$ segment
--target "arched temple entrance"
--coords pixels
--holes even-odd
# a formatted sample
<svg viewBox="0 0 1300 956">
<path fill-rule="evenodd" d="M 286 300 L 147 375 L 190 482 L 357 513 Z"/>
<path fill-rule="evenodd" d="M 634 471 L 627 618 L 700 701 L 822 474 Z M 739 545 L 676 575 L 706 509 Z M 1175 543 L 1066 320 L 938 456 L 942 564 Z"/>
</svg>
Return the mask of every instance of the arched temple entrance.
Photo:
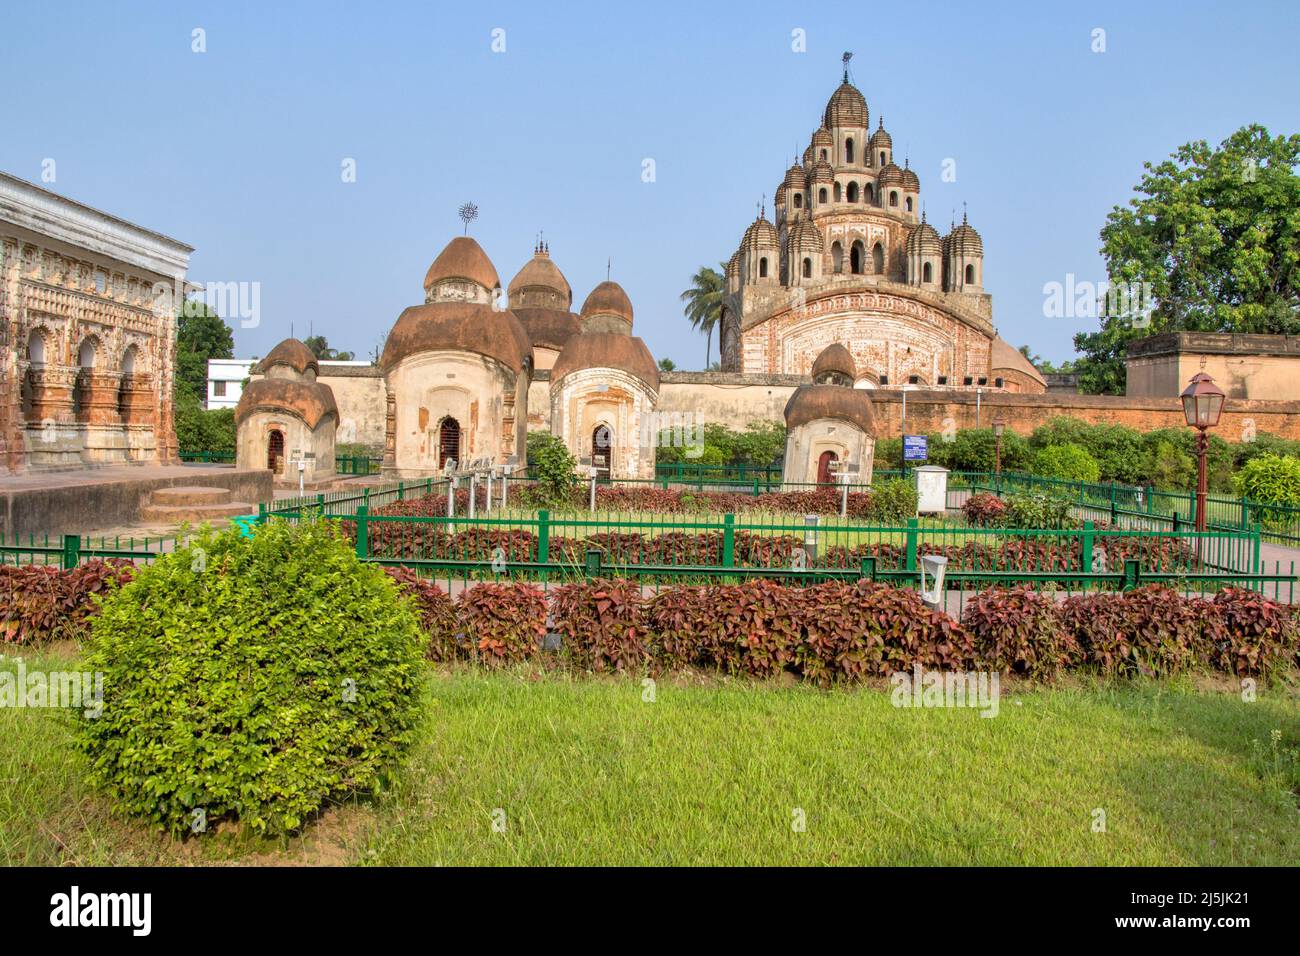
<svg viewBox="0 0 1300 956">
<path fill-rule="evenodd" d="M 274 429 L 269 432 L 268 439 L 267 466 L 276 476 L 283 473 L 283 465 L 285 440 L 283 430 Z"/>
<path fill-rule="evenodd" d="M 592 437 L 592 463 L 596 471 L 597 478 L 602 480 L 611 478 L 612 440 L 612 433 L 608 426 L 601 424 L 594 429 Z"/>
<path fill-rule="evenodd" d="M 820 455 L 818 462 L 817 475 L 817 483 L 822 484 L 829 484 L 834 480 L 834 476 L 831 470 L 831 464 L 839 459 L 835 451 L 827 450 Z"/>
<path fill-rule="evenodd" d="M 458 421 L 451 417 L 446 417 L 441 423 L 439 429 L 439 446 L 438 467 L 445 468 L 448 462 L 453 461 L 460 463 L 461 459 L 460 450 L 461 429 Z"/>
</svg>

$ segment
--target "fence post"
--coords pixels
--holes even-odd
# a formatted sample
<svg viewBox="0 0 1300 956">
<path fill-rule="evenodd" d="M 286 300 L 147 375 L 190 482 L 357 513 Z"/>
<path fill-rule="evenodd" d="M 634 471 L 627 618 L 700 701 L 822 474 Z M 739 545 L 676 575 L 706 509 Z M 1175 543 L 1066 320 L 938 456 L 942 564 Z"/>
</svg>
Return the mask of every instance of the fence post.
<svg viewBox="0 0 1300 956">
<path fill-rule="evenodd" d="M 318 493 L 316 497 L 316 508 L 323 514 L 325 507 L 325 498 L 324 493 Z"/>
<path fill-rule="evenodd" d="M 1249 529 L 1249 499 L 1243 496 L 1241 500 L 1241 506 L 1240 527 L 1244 530 Z"/>
<path fill-rule="evenodd" d="M 355 516 L 356 522 L 356 554 L 359 560 L 365 560 L 369 557 L 368 536 L 368 508 L 365 504 L 357 507 Z"/>
<path fill-rule="evenodd" d="M 549 562 L 549 536 L 550 530 L 549 511 L 541 508 L 537 513 L 538 530 L 537 557 L 538 563 L 545 564 Z"/>
<path fill-rule="evenodd" d="M 1080 571 L 1085 574 L 1092 573 L 1095 532 L 1095 525 L 1093 521 L 1084 521 L 1081 536 L 1081 554 Z"/>
<path fill-rule="evenodd" d="M 860 578 L 872 581 L 876 581 L 876 558 L 873 556 L 862 556 L 860 563 Z"/>
<path fill-rule="evenodd" d="M 595 548 L 589 548 L 586 553 L 586 558 L 584 568 L 584 576 L 588 579 L 601 577 L 602 558 L 602 554 L 600 550 Z"/>
<path fill-rule="evenodd" d="M 759 478 L 756 476 L 753 483 L 753 495 L 756 499 L 760 494 L 760 485 Z"/>
<path fill-rule="evenodd" d="M 1124 568 L 1122 590 L 1135 590 L 1140 586 L 1141 570 L 1140 560 L 1133 558 L 1127 558 L 1124 563 Z"/>
<path fill-rule="evenodd" d="M 62 570 L 72 570 L 78 566 L 80 559 L 80 535 L 72 534 L 63 534 L 62 539 Z"/>
<path fill-rule="evenodd" d="M 265 524 L 267 517 L 267 504 L 261 501 L 258 505 L 258 524 L 260 525 Z"/>
<path fill-rule="evenodd" d="M 910 518 L 908 522 L 906 536 L 906 570 L 913 571 L 917 569 L 918 535 L 918 522 L 917 518 Z"/>
<path fill-rule="evenodd" d="M 405 492 L 404 482 L 399 481 L 397 488 L 397 500 L 400 501 L 404 500 L 404 490 Z"/>
<path fill-rule="evenodd" d="M 735 527 L 735 515 L 727 512 L 724 516 L 724 530 L 722 563 L 723 567 L 734 567 Z"/>
</svg>

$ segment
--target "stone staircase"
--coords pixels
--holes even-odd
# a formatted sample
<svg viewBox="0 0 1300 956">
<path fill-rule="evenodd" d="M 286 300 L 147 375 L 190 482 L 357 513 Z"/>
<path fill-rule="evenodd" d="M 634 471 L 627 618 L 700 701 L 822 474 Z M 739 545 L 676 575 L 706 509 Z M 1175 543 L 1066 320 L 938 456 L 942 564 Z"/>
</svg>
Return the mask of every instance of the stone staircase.
<svg viewBox="0 0 1300 956">
<path fill-rule="evenodd" d="M 199 486 L 174 486 L 154 490 L 147 497 L 141 508 L 140 519 L 144 523 L 173 525 L 182 523 L 222 525 L 233 516 L 257 513 L 257 506 L 246 502 L 232 501 L 230 488 Z"/>
</svg>

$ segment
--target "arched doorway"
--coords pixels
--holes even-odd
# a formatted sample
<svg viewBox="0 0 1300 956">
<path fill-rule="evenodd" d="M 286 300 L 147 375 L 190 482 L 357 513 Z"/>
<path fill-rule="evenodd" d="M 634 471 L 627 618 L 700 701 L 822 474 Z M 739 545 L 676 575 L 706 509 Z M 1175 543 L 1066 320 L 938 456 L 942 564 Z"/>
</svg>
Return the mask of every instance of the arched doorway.
<svg viewBox="0 0 1300 956">
<path fill-rule="evenodd" d="M 592 442 L 592 463 L 596 471 L 597 478 L 604 480 L 611 478 L 612 440 L 612 433 L 608 426 L 602 424 L 593 429 Z"/>
<path fill-rule="evenodd" d="M 285 439 L 283 431 L 279 429 L 272 429 L 268 436 L 267 466 L 274 474 L 278 475 L 282 473 L 283 468 Z"/>
<path fill-rule="evenodd" d="M 864 250 L 861 241 L 855 241 L 851 247 L 850 258 L 850 271 L 854 274 L 862 274 L 864 270 Z"/>
<path fill-rule="evenodd" d="M 439 453 L 438 464 L 439 468 L 445 468 L 449 461 L 461 462 L 460 449 L 461 428 L 457 420 L 451 417 L 446 417 L 441 423 L 439 429 Z"/>
<path fill-rule="evenodd" d="M 827 450 L 820 455 L 818 462 L 817 477 L 817 483 L 822 484 L 829 484 L 835 479 L 831 471 L 831 464 L 839 459 L 835 451 Z"/>
<path fill-rule="evenodd" d="M 884 274 L 884 252 L 881 244 L 877 242 L 873 247 L 871 254 L 872 258 L 872 269 L 875 274 Z"/>
</svg>

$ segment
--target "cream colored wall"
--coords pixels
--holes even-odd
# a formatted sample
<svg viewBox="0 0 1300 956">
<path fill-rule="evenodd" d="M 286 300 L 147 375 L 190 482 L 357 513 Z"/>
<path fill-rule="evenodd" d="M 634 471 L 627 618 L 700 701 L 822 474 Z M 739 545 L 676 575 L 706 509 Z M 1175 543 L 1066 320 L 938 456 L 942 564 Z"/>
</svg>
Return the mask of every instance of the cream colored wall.
<svg viewBox="0 0 1300 956">
<path fill-rule="evenodd" d="M 1245 399 L 1271 401 L 1293 401 L 1300 397 L 1300 356 L 1248 354 L 1235 355 L 1181 352 L 1151 357 L 1135 356 L 1127 361 L 1126 395 L 1133 397 L 1177 397 L 1193 376 L 1202 370 L 1209 374 L 1230 399 Z"/>
<path fill-rule="evenodd" d="M 662 414 L 670 413 L 678 415 L 689 413 L 698 415 L 700 424 L 718 423 L 742 431 L 750 421 L 783 421 L 784 407 L 798 385 L 730 385 L 694 383 L 665 383 L 661 384 L 656 411 Z"/>
<path fill-rule="evenodd" d="M 303 455 L 307 465 L 304 475 L 306 482 L 333 476 L 335 469 L 335 420 L 329 415 L 320 421 L 313 432 L 301 418 L 281 412 L 253 412 L 239 424 L 237 438 L 237 467 L 263 469 L 267 468 L 269 436 L 272 430 L 280 429 L 285 435 L 284 469 L 278 477 L 297 481 L 297 470 L 292 461 L 295 454 Z M 306 453 L 314 454 L 314 459 L 305 458 Z"/>
<path fill-rule="evenodd" d="M 550 401 L 550 381 L 533 381 L 530 385 L 527 398 L 527 426 L 529 431 L 551 431 Z"/>
<path fill-rule="evenodd" d="M 395 467 L 400 476 L 425 476 L 438 473 L 438 435 L 441 421 L 448 416 L 455 418 L 461 427 L 461 462 L 487 457 L 503 464 L 517 449 L 521 455 L 526 427 L 523 412 L 527 391 L 527 379 L 489 359 L 471 353 L 438 351 L 416 354 L 389 371 L 387 387 L 397 396 L 395 431 Z M 511 429 L 506 428 L 506 395 L 512 396 L 519 413 Z"/>
<path fill-rule="evenodd" d="M 382 376 L 329 375 L 328 366 L 323 366 L 319 381 L 332 389 L 339 412 L 339 425 L 337 439 L 339 443 L 360 443 L 373 446 L 382 452 L 385 435 L 385 415 L 386 387 Z"/>
<path fill-rule="evenodd" d="M 551 430 L 560 437 L 575 457 L 589 459 L 592 455 L 592 440 L 595 429 L 603 424 L 610 429 L 613 439 L 611 451 L 611 478 L 650 479 L 654 477 L 655 450 L 652 438 L 654 430 L 655 395 L 639 380 L 623 372 L 609 369 L 580 370 L 551 385 Z"/>
<path fill-rule="evenodd" d="M 815 483 L 817 479 L 817 466 L 821 455 L 828 450 L 833 451 L 839 460 L 859 467 L 851 482 L 855 484 L 870 484 L 873 470 L 874 440 L 853 425 L 840 420 L 821 419 L 789 429 L 784 462 L 783 483 Z"/>
</svg>

